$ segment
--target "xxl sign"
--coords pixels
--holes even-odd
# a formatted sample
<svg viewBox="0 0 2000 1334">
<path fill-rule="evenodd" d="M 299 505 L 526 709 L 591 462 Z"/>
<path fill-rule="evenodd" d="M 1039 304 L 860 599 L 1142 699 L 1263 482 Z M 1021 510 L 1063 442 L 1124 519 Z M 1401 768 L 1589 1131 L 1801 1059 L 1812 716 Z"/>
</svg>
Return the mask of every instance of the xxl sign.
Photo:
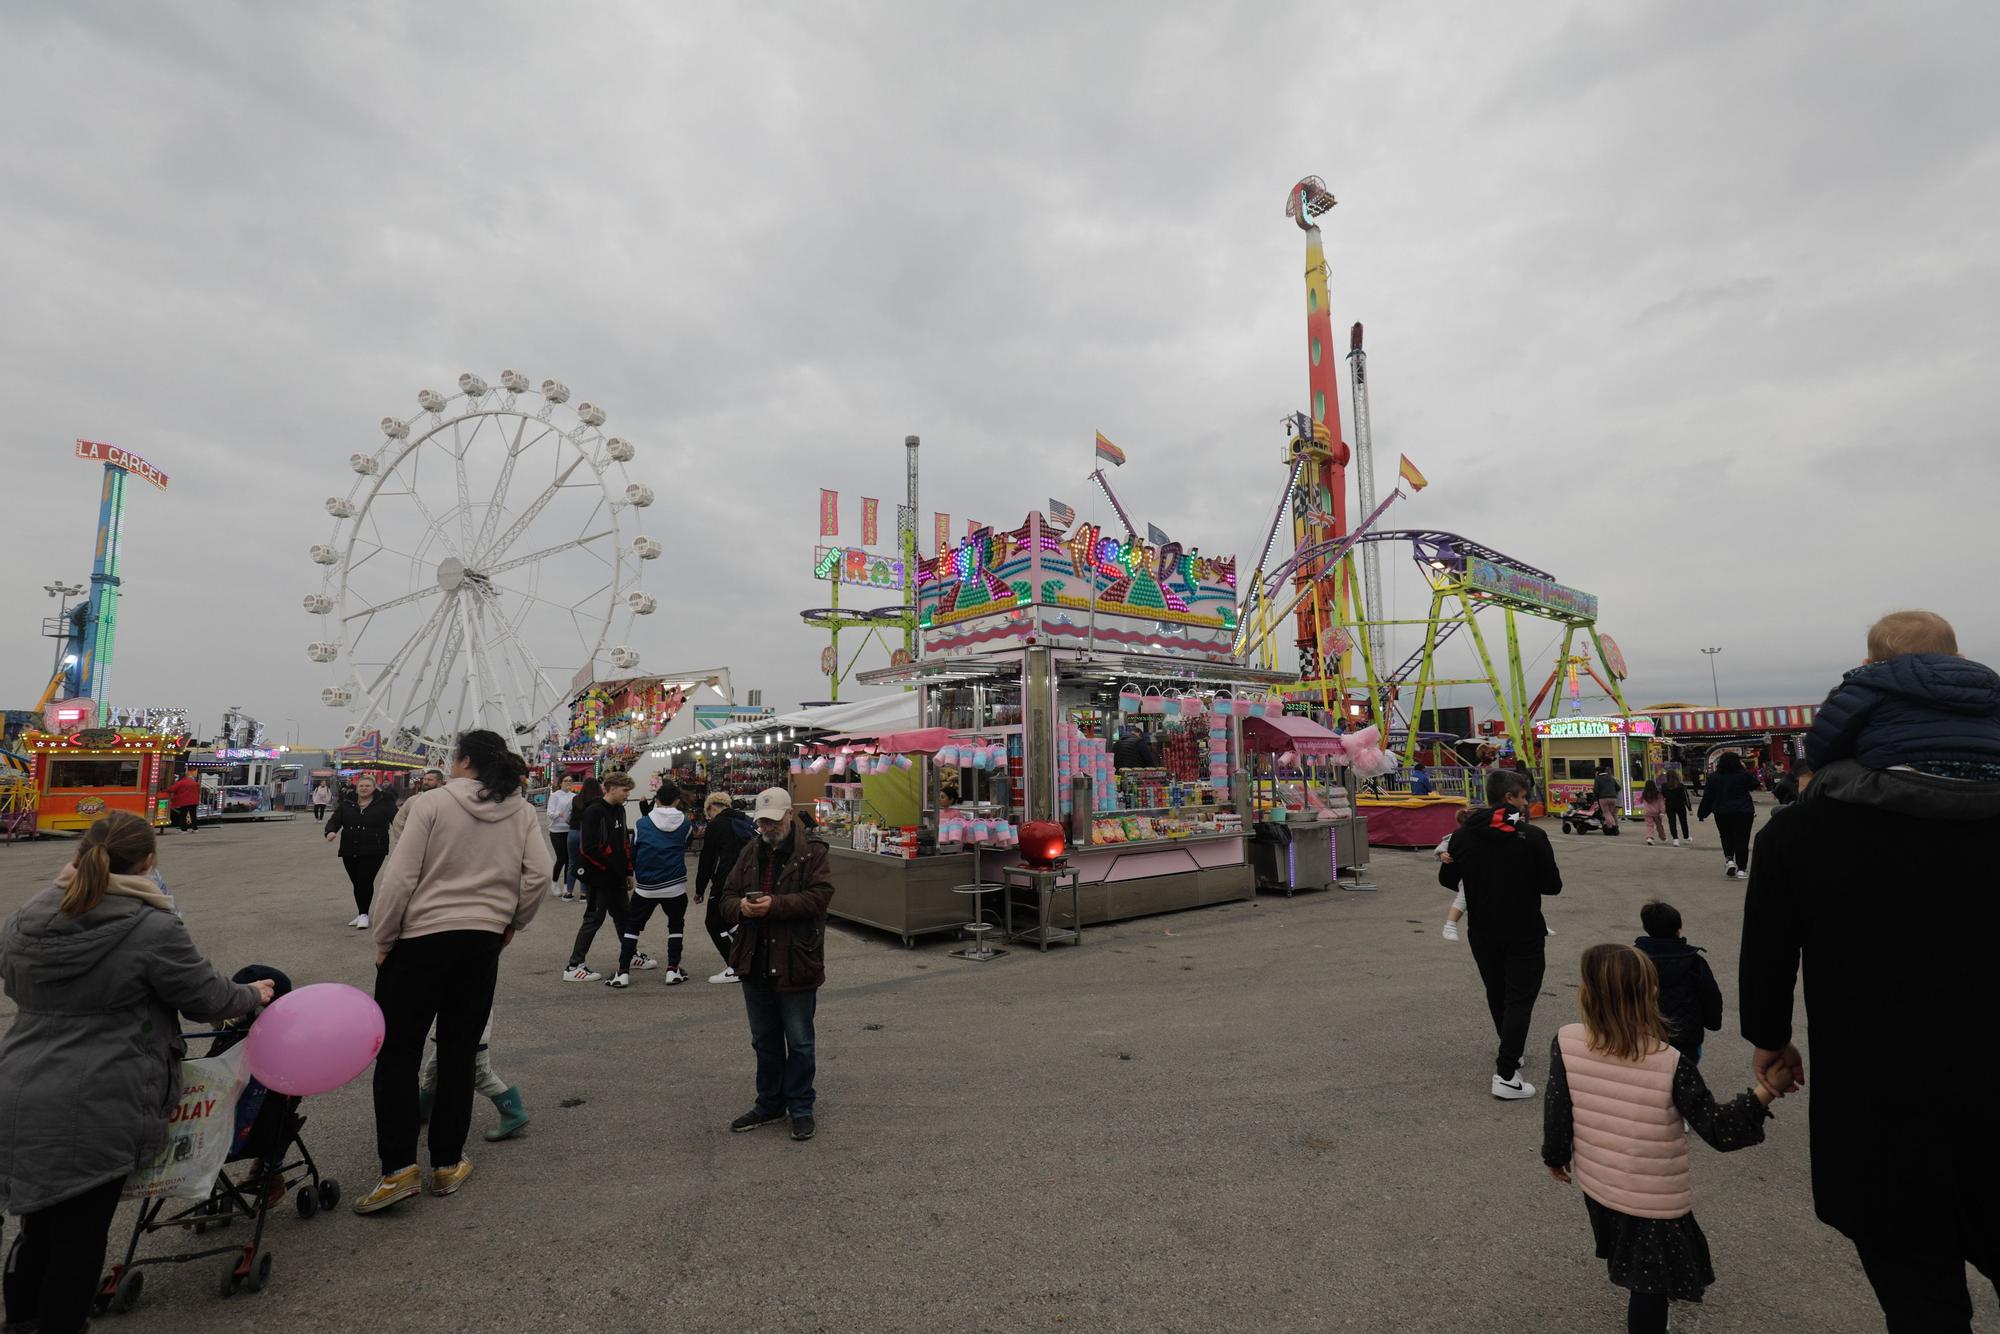
<svg viewBox="0 0 2000 1334">
<path fill-rule="evenodd" d="M 1515 567 L 1473 557 L 1467 561 L 1464 583 L 1468 589 L 1485 592 L 1544 609 L 1562 616 L 1591 621 L 1597 619 L 1598 597 Z"/>
<path fill-rule="evenodd" d="M 105 463 L 139 477 L 164 491 L 168 488 L 168 475 L 137 455 L 110 444 L 79 439 L 75 443 L 75 457 Z"/>
</svg>

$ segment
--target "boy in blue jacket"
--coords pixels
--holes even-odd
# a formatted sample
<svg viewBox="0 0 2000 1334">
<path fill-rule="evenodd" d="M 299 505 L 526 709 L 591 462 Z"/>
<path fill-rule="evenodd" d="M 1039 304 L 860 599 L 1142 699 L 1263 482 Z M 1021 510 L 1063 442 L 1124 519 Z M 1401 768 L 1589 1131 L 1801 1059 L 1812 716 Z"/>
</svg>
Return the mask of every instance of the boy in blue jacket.
<svg viewBox="0 0 2000 1334">
<path fill-rule="evenodd" d="M 1936 776 L 1981 781 L 2000 781 L 2000 674 L 1960 655 L 1952 624 L 1933 612 L 1912 610 L 1886 615 L 1868 630 L 1868 662 L 1850 672 L 1822 704 L 1804 747 L 1812 769 L 1820 771 L 1838 759 L 1853 759 L 1869 769 L 1913 768 Z"/>
<path fill-rule="evenodd" d="M 630 970 L 653 968 L 656 962 L 638 951 L 641 933 L 656 907 L 664 909 L 668 923 L 668 953 L 663 982 L 670 987 L 688 980 L 681 966 L 688 893 L 686 851 L 691 831 L 690 820 L 681 808 L 683 793 L 670 779 L 661 781 L 652 807 L 639 821 L 633 838 L 634 892 L 622 929 L 620 962 L 615 974 L 605 985 L 619 990 L 630 986 Z"/>
</svg>

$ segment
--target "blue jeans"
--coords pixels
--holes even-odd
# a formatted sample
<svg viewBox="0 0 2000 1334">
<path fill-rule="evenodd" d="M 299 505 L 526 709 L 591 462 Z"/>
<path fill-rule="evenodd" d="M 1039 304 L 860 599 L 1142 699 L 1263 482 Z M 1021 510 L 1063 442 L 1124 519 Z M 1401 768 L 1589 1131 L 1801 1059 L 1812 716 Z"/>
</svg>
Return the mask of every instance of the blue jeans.
<svg viewBox="0 0 2000 1334">
<path fill-rule="evenodd" d="M 567 858 L 565 876 L 565 892 L 575 894 L 580 858 L 580 830 L 572 829 L 567 833 Z"/>
<path fill-rule="evenodd" d="M 745 998 L 756 1061 L 756 1108 L 762 1113 L 784 1112 L 791 1116 L 812 1116 L 814 1106 L 816 991 L 780 992 L 771 987 L 754 984 L 746 979 L 740 988 Z"/>
</svg>

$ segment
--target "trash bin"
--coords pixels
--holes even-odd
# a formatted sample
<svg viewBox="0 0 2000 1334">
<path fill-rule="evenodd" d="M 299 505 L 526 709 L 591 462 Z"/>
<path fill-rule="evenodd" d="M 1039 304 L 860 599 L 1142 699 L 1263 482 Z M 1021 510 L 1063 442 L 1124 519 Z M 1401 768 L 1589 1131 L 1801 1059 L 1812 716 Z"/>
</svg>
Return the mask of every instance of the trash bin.
<svg viewBox="0 0 2000 1334">
<path fill-rule="evenodd" d="M 1259 887 L 1290 889 L 1289 874 L 1291 831 L 1287 823 L 1274 821 L 1256 821 L 1253 826 L 1250 844 L 1251 860 L 1256 882 Z"/>
</svg>

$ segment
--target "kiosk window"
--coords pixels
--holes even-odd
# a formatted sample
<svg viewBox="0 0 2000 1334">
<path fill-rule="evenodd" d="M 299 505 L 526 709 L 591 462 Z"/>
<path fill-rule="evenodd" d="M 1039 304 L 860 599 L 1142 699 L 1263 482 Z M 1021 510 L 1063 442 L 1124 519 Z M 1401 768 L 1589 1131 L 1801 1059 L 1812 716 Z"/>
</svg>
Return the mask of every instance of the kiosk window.
<svg viewBox="0 0 2000 1334">
<path fill-rule="evenodd" d="M 140 760 L 136 758 L 110 758 L 106 759 L 77 759 L 57 760 L 50 763 L 48 783 L 49 789 L 118 788 L 137 789 L 140 779 Z"/>
</svg>

